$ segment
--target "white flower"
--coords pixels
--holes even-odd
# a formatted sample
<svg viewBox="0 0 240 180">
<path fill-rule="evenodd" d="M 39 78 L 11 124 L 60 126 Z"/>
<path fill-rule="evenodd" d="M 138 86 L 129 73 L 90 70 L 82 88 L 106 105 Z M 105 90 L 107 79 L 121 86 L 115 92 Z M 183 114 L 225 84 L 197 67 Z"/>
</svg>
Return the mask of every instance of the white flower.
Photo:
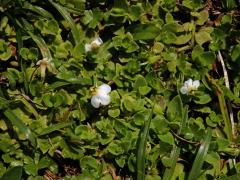
<svg viewBox="0 0 240 180">
<path fill-rule="evenodd" d="M 97 38 L 96 38 L 89 44 L 90 43 L 85 44 L 85 52 L 93 51 L 99 48 L 103 43 L 102 39 L 99 37 Z"/>
<path fill-rule="evenodd" d="M 184 85 L 180 88 L 180 92 L 183 94 L 187 94 L 187 95 L 192 92 L 197 90 L 200 85 L 200 84 L 199 80 L 195 80 L 194 82 L 191 78 L 184 82 Z"/>
<path fill-rule="evenodd" d="M 40 74 L 42 79 L 46 78 L 45 77 L 45 74 L 47 68 L 48 70 L 48 71 L 52 72 L 54 71 L 53 64 L 51 64 L 51 61 L 46 58 L 42 58 L 44 59 L 38 61 L 36 64 L 37 65 L 40 67 Z"/>
<path fill-rule="evenodd" d="M 111 100 L 109 94 L 111 92 L 111 88 L 110 86 L 106 84 L 102 84 L 101 86 L 97 87 L 92 90 L 93 91 L 93 95 L 91 99 L 91 103 L 93 107 L 98 108 L 102 105 L 105 106 L 109 104 Z"/>
</svg>

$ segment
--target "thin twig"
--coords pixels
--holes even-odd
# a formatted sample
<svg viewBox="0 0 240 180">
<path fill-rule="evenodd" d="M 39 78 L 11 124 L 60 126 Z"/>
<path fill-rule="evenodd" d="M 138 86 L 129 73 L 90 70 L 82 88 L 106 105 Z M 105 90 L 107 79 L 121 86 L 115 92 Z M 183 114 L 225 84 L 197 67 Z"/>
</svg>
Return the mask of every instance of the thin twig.
<svg viewBox="0 0 240 180">
<path fill-rule="evenodd" d="M 224 79 L 226 87 L 229 89 L 230 89 L 230 85 L 229 81 L 228 72 L 227 72 L 225 64 L 222 56 L 220 51 L 218 51 L 218 55 L 217 57 L 218 59 L 221 63 L 224 75 Z M 232 133 L 233 137 L 235 137 L 235 133 L 234 118 L 231 103 L 230 105 L 230 101 L 227 101 L 227 103 L 229 111 L 230 121 L 231 121 Z"/>
<path fill-rule="evenodd" d="M 190 144 L 199 145 L 200 143 L 199 142 L 195 142 L 185 139 L 182 137 L 178 135 L 173 131 L 171 129 L 171 133 L 177 138 L 181 140 Z"/>
</svg>

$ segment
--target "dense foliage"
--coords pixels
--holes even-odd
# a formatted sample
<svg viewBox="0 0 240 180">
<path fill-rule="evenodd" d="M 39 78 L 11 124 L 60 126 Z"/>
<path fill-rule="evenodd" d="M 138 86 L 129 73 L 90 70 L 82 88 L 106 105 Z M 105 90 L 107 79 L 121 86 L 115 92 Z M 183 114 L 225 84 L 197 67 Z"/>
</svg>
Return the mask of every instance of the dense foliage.
<svg viewBox="0 0 240 180">
<path fill-rule="evenodd" d="M 0 178 L 5 179 L 100 179 L 104 180 L 121 178 L 140 179 L 239 179 L 240 163 L 239 159 L 240 103 L 239 93 L 240 87 L 239 69 L 240 65 L 240 21 L 239 0 L 155 0 L 151 1 L 125 0 L 106 1 L 100 0 L 0 0 L 0 162 Z M 111 88 L 99 95 L 97 91 L 102 84 L 108 84 Z M 95 102 L 90 102 L 95 95 Z M 110 102 L 108 96 L 112 97 Z"/>
</svg>

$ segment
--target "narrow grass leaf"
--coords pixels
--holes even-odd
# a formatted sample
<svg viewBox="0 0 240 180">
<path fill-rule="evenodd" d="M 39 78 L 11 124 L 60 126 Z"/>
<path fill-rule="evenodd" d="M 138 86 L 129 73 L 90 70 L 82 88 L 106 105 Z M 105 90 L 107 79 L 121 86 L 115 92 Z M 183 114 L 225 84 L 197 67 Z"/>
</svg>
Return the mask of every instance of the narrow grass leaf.
<svg viewBox="0 0 240 180">
<path fill-rule="evenodd" d="M 37 145 L 36 144 L 35 134 L 25 125 L 22 121 L 12 110 L 8 109 L 7 109 L 4 111 L 4 115 L 9 119 L 12 124 L 13 125 L 17 127 L 25 136 L 30 141 L 33 146 Z"/>
<path fill-rule="evenodd" d="M 208 151 L 212 135 L 212 129 L 208 128 L 207 131 L 207 132 L 202 144 L 201 145 L 196 156 L 191 170 L 189 174 L 188 180 L 194 180 L 198 179 L 199 175 L 200 176 L 203 163 Z"/>
<path fill-rule="evenodd" d="M 50 51 L 47 45 L 44 40 L 40 35 L 36 34 L 33 33 L 33 28 L 26 20 L 22 18 L 23 26 L 23 27 L 27 32 L 29 35 L 37 45 L 39 48 L 43 57 L 43 58 L 47 58 L 50 62 L 52 60 L 52 56 Z"/>
<path fill-rule="evenodd" d="M 1 180 L 21 180 L 22 174 L 22 167 L 20 166 L 16 166 L 14 167 L 13 167 L 4 174 L 0 179 Z"/>
<path fill-rule="evenodd" d="M 209 80 L 213 87 L 218 98 L 221 112 L 224 120 L 224 132 L 226 133 L 228 140 L 232 141 L 233 139 L 233 135 L 232 130 L 230 117 L 228 111 L 227 105 L 225 99 L 224 94 L 222 90 L 219 86 L 214 79 L 212 79 L 210 75 L 207 75 L 208 80 Z"/>
<path fill-rule="evenodd" d="M 144 127 L 140 130 L 138 138 L 137 149 L 137 180 L 144 180 L 145 178 L 145 156 L 146 146 L 148 135 L 150 124 L 152 119 L 153 107 L 152 109 L 149 116 L 148 120 L 145 122 Z"/>
<path fill-rule="evenodd" d="M 49 1 L 59 12 L 67 22 L 68 22 L 71 29 L 72 33 L 75 43 L 75 44 L 79 44 L 78 43 L 80 39 L 80 32 L 77 27 L 74 21 L 70 15 L 65 8 L 58 4 L 53 2 L 54 1 L 50 0 Z"/>
<path fill-rule="evenodd" d="M 70 82 L 62 81 L 59 81 L 55 82 L 51 84 L 46 87 L 46 91 L 53 90 L 57 88 L 71 84 Z"/>
<path fill-rule="evenodd" d="M 171 165 L 168 169 L 167 167 L 166 169 L 163 176 L 163 180 L 171 180 L 174 173 L 177 162 L 180 152 L 180 148 L 175 144 L 171 153 L 170 158 Z M 179 128 L 178 135 L 180 135 L 181 134 L 183 129 L 185 128 L 187 120 L 188 120 L 188 110 L 187 106 L 184 110 L 182 120 L 180 126 L 180 130 Z"/>
<path fill-rule="evenodd" d="M 18 58 L 20 61 L 21 71 L 23 74 L 24 86 L 25 94 L 28 94 L 29 90 L 29 84 L 27 79 L 26 70 L 26 66 L 24 62 L 23 61 L 23 60 L 20 55 L 20 51 L 23 46 L 23 43 L 21 31 L 19 27 L 17 26 L 19 28 L 15 28 L 17 29 L 16 33 L 16 37 L 18 45 Z"/>
<path fill-rule="evenodd" d="M 23 42 L 22 33 L 20 28 L 18 24 L 14 18 L 8 13 L 7 14 L 9 18 L 10 18 L 13 23 L 14 26 L 16 30 L 16 34 L 17 46 L 18 49 L 17 54 L 18 59 L 20 62 L 21 71 L 23 75 L 24 85 L 25 94 L 28 94 L 29 90 L 29 85 L 27 80 L 26 71 L 26 66 L 23 61 L 20 55 L 20 51 L 23 46 Z"/>
<path fill-rule="evenodd" d="M 50 13 L 41 7 L 34 5 L 31 4 L 26 1 L 25 1 L 23 5 L 23 8 L 29 10 L 30 10 L 46 18 L 50 19 L 54 19 L 54 18 L 51 13 Z"/>
<path fill-rule="evenodd" d="M 37 111 L 35 109 L 26 99 L 22 98 L 18 99 L 25 105 L 28 110 L 29 111 L 34 115 L 36 119 L 40 116 L 39 115 Z"/>
<path fill-rule="evenodd" d="M 40 132 L 39 136 L 40 136 L 52 133 L 52 132 L 57 131 L 61 129 L 71 125 L 73 123 L 67 122 L 69 123 L 61 123 L 55 124 L 47 128 L 46 128 L 41 132 Z"/>
</svg>

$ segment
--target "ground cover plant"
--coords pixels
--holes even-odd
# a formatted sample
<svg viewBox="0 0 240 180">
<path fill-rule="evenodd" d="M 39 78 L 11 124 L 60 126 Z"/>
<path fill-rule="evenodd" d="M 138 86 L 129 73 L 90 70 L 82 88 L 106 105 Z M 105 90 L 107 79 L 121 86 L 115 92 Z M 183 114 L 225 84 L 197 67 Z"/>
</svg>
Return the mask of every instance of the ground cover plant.
<svg viewBox="0 0 240 180">
<path fill-rule="evenodd" d="M 0 0 L 0 175 L 1 179 L 98 179 L 106 180 L 117 179 L 165 179 L 239 179 L 240 164 L 239 160 L 240 102 L 239 94 L 240 86 L 239 68 L 240 64 L 240 8 L 238 0 L 145 0 L 118 0 L 112 1 L 94 0 Z"/>
</svg>

